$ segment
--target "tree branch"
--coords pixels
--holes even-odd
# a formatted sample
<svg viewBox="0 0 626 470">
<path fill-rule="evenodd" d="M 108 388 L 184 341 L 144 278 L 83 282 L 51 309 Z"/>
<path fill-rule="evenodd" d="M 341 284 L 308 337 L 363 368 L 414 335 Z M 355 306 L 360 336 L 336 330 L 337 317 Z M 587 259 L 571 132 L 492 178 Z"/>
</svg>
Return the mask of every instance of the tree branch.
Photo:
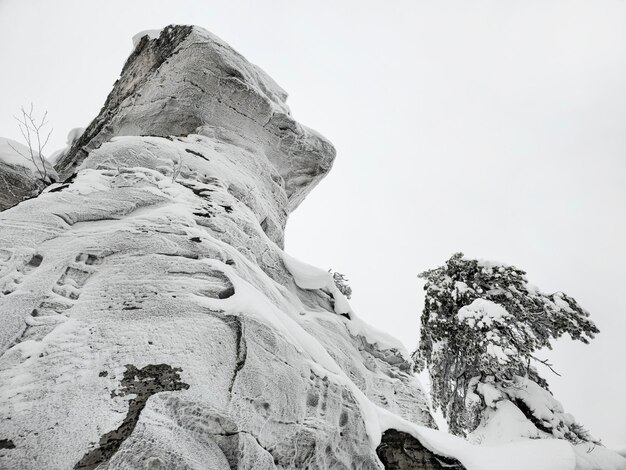
<svg viewBox="0 0 626 470">
<path fill-rule="evenodd" d="M 541 363 L 547 367 L 556 375 L 560 377 L 562 375 L 561 374 L 554 370 L 551 364 L 546 360 L 542 360 L 534 356 L 530 355 L 531 358 Z"/>
</svg>

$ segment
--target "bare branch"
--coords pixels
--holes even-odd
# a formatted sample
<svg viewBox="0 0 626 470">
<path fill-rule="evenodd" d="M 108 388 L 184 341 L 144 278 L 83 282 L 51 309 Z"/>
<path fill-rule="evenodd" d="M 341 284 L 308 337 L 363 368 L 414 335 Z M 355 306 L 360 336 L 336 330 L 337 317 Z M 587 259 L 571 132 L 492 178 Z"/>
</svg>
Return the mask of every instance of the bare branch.
<svg viewBox="0 0 626 470">
<path fill-rule="evenodd" d="M 27 156 L 22 153 L 9 142 L 7 142 L 10 147 L 19 155 L 28 160 L 30 160 L 30 157 Z"/>
<path fill-rule="evenodd" d="M 37 119 L 34 113 L 34 106 L 31 101 L 29 112 L 22 106 L 21 108 L 22 118 L 14 117 L 18 122 L 18 127 L 27 145 L 30 155 L 26 156 L 21 152 L 12 146 L 13 150 L 19 155 L 28 160 L 33 164 L 41 180 L 46 181 L 48 177 L 45 158 L 43 152 L 54 129 L 50 130 L 42 142 L 42 130 L 48 124 L 47 117 L 49 112 L 45 111 L 41 120 Z M 34 141 L 36 138 L 36 146 Z"/>
<path fill-rule="evenodd" d="M 551 363 L 550 363 L 546 360 L 542 360 L 536 357 L 531 355 L 532 359 L 536 360 L 536 361 L 541 363 L 547 367 L 556 375 L 560 377 L 562 375 L 555 370 L 554 370 Z"/>
</svg>

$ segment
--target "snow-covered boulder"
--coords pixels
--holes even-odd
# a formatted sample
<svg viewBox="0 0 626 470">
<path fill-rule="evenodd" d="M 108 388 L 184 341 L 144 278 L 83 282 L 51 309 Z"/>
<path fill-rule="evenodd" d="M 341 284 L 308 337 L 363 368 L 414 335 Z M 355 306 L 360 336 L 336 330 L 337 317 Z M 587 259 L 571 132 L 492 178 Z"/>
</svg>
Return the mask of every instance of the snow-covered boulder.
<svg viewBox="0 0 626 470">
<path fill-rule="evenodd" d="M 13 140 L 0 137 L 0 211 L 7 209 L 26 199 L 32 198 L 41 192 L 50 183 L 57 180 L 58 176 L 50 164 L 36 154 L 32 158 L 29 148 Z"/>
</svg>

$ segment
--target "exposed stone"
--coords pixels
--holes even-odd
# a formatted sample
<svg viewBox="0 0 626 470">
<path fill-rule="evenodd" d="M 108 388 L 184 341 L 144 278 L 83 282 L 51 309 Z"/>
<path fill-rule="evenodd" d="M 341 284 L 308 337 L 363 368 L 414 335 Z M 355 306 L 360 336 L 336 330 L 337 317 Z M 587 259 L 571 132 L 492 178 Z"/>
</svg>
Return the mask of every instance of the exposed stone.
<svg viewBox="0 0 626 470">
<path fill-rule="evenodd" d="M 427 449 L 417 439 L 410 435 L 403 432 L 392 429 L 387 431 L 383 434 L 381 442 L 377 449 L 377 453 L 386 470 L 425 470 L 466 469 L 463 465 L 455 459 L 440 456 Z"/>
<path fill-rule="evenodd" d="M 379 436 L 368 434 L 368 411 L 380 406 L 409 421 L 434 427 L 424 395 L 399 349 L 380 342 L 364 327 L 351 333 L 355 320 L 335 314 L 332 297 L 322 289 L 300 289 L 285 265 L 282 243 L 288 213 L 329 169 L 334 153 L 329 143 L 289 118 L 284 92 L 265 75 L 220 40 L 199 28 L 169 27 L 156 39 L 142 38 L 100 114 L 58 163 L 66 183 L 50 187 L 45 194 L 0 213 L 0 398 L 1 438 L 12 441 L 16 447 L 0 454 L 0 468 L 54 468 L 273 469 L 312 468 L 381 469 L 373 443 Z"/>
<path fill-rule="evenodd" d="M 88 453 L 74 466 L 75 469 L 88 470 L 94 469 L 103 463 L 107 463 L 134 430 L 141 413 L 145 407 L 148 398 L 157 393 L 189 389 L 189 385 L 181 382 L 179 374 L 180 369 L 173 368 L 165 363 L 157 365 L 149 365 L 139 369 L 132 365 L 127 365 L 121 383 L 122 389 L 115 395 L 127 395 L 132 394 L 136 396 L 130 400 L 127 415 L 118 428 L 103 435 L 99 441 L 99 446 Z M 99 377 L 104 377 L 105 375 L 99 374 Z"/>
<path fill-rule="evenodd" d="M 287 211 L 291 212 L 330 169 L 336 152 L 330 143 L 316 132 L 294 121 L 285 102 L 288 95 L 259 68 L 249 62 L 219 38 L 203 29 L 186 26 L 168 26 L 153 40 L 147 35 L 140 40 L 125 64 L 120 78 L 116 83 L 100 113 L 55 166 L 63 180 L 71 176 L 90 152 L 115 136 L 122 135 L 182 136 L 200 133 L 246 148 L 253 153 L 266 156 L 277 171 L 276 184 L 284 184 L 288 200 Z"/>
<path fill-rule="evenodd" d="M 58 178 L 53 168 L 45 161 L 36 160 L 38 167 L 29 159 L 30 151 L 26 146 L 10 139 L 0 138 L 0 211 L 7 209 L 27 199 L 37 196 L 45 187 Z"/>
</svg>

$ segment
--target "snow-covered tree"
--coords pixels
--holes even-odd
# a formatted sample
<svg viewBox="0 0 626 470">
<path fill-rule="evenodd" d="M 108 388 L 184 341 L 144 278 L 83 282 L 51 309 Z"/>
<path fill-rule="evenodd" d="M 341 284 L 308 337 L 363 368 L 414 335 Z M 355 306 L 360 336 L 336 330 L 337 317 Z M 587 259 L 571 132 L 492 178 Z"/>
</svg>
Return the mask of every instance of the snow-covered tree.
<svg viewBox="0 0 626 470">
<path fill-rule="evenodd" d="M 431 379 L 433 407 L 441 409 L 453 433 L 464 436 L 475 430 L 484 430 L 497 413 L 499 419 L 506 415 L 515 420 L 525 419 L 526 429 L 519 431 L 525 437 L 554 437 L 565 438 L 573 442 L 592 441 L 588 433 L 568 415 L 550 393 L 547 382 L 539 376 L 533 364 L 540 362 L 550 367 L 548 363 L 534 356 L 539 349 L 551 347 L 551 340 L 559 338 L 566 333 L 573 339 L 587 343 L 598 331 L 587 312 L 572 298 L 563 293 L 545 294 L 528 282 L 523 271 L 513 266 L 465 258 L 462 253 L 456 253 L 443 266 L 419 274 L 425 281 L 426 298 L 422 316 L 420 345 L 413 355 L 417 372 L 427 368 Z"/>
</svg>

